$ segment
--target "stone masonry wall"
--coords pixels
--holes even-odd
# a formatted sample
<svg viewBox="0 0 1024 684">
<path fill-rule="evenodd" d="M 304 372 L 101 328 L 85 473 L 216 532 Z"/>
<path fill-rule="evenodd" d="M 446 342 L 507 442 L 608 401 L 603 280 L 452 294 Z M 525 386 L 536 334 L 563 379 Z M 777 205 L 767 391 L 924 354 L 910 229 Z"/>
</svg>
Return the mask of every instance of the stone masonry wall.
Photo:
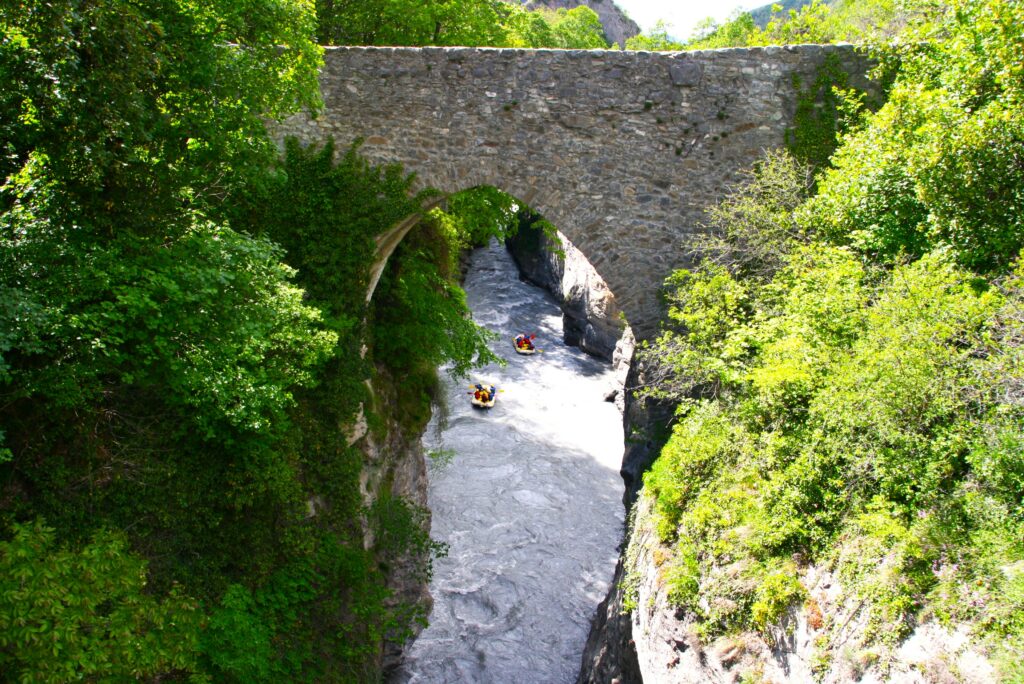
<svg viewBox="0 0 1024 684">
<path fill-rule="evenodd" d="M 701 228 L 706 208 L 717 201 L 738 170 L 755 161 L 765 149 L 781 147 L 798 101 L 793 75 L 809 83 L 827 54 L 835 52 L 859 86 L 868 62 L 851 47 L 810 45 L 676 53 L 452 48 L 328 48 L 321 80 L 326 108 L 317 118 L 299 115 L 276 127 L 278 139 L 290 134 L 312 143 L 333 136 L 341 149 L 357 138 L 365 140 L 361 151 L 374 162 L 399 162 L 417 175 L 418 183 L 449 193 L 486 183 L 506 191 L 540 212 L 582 251 L 608 285 L 640 340 L 652 336 L 662 313 L 658 292 L 665 276 L 686 264 L 687 243 Z"/>
</svg>

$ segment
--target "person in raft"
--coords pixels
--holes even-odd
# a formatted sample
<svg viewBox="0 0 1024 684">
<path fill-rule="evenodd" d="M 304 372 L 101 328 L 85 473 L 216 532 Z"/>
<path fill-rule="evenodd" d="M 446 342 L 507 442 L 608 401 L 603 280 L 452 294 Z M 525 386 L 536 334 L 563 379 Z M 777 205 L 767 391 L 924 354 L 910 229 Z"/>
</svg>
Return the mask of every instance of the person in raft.
<svg viewBox="0 0 1024 684">
<path fill-rule="evenodd" d="M 516 336 L 514 339 L 515 346 L 519 349 L 530 350 L 534 349 L 534 345 L 532 341 L 536 336 L 532 334 L 528 335 L 524 333 Z"/>
<path fill-rule="evenodd" d="M 474 399 L 484 403 L 489 402 L 494 394 L 495 390 L 494 386 L 485 387 L 479 383 L 475 385 L 476 389 L 474 393 Z"/>
</svg>

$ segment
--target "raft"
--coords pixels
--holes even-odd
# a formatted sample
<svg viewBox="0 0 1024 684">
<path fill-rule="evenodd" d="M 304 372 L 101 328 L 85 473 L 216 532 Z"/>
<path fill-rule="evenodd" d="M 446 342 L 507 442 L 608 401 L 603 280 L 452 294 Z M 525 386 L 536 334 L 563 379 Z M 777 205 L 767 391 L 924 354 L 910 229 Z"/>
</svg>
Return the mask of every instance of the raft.
<svg viewBox="0 0 1024 684">
<path fill-rule="evenodd" d="M 479 408 L 492 408 L 495 403 L 495 398 L 492 397 L 490 401 L 484 402 L 473 397 L 471 400 L 472 405 Z"/>
<path fill-rule="evenodd" d="M 481 408 L 491 408 L 495 405 L 496 396 L 498 392 L 497 388 L 493 385 L 487 385 L 490 392 L 490 400 L 485 402 L 478 399 L 474 396 L 471 396 L 471 403 L 474 407 Z"/>
<path fill-rule="evenodd" d="M 535 346 L 524 347 L 520 347 L 517 343 L 518 336 L 515 338 L 513 338 L 513 346 L 516 352 L 517 353 L 523 355 L 533 355 L 538 351 Z"/>
</svg>

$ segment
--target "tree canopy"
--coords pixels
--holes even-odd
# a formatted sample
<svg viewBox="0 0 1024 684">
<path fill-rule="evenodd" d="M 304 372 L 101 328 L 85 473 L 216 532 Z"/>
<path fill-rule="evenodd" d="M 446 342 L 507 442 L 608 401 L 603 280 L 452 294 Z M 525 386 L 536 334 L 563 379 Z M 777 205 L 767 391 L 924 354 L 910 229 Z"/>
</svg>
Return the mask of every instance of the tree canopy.
<svg viewBox="0 0 1024 684">
<path fill-rule="evenodd" d="M 333 0 L 316 0 L 318 23 L 317 36 L 320 43 L 340 45 L 471 46 L 590 49 L 608 47 L 599 18 L 593 10 L 583 4 L 568 10 L 527 10 L 520 5 L 501 0 Z"/>
</svg>

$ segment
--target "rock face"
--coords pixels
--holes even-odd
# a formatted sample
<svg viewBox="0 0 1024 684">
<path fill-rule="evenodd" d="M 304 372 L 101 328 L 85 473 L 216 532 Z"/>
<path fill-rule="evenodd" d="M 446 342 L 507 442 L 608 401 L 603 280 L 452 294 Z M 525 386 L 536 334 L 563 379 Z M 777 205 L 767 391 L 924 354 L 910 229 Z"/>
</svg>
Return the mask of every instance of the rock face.
<svg viewBox="0 0 1024 684">
<path fill-rule="evenodd" d="M 563 312 L 563 336 L 565 344 L 579 347 L 591 355 L 611 361 L 626 326 L 613 294 L 587 259 L 563 234 L 557 233 L 559 244 L 555 244 L 543 231 L 531 228 L 521 230 L 506 243 L 524 279 L 548 290 L 560 301 Z"/>
<path fill-rule="evenodd" d="M 608 596 L 599 604 L 585 648 L 577 684 L 607 684 L 614 682 L 621 684 L 642 684 L 643 679 L 632 634 L 632 620 L 623 603 L 623 592 L 618 589 L 624 578 L 624 558 L 620 557 Z"/>
<path fill-rule="evenodd" d="M 583 5 L 588 6 L 597 13 L 601 21 L 606 37 L 610 43 L 617 44 L 620 48 L 624 47 L 627 39 L 640 33 L 640 27 L 631 19 L 611 0 L 520 0 L 529 9 L 544 7 L 551 9 L 570 9 Z"/>
<path fill-rule="evenodd" d="M 642 477 L 654 462 L 669 437 L 674 413 L 674 406 L 666 402 L 644 399 L 638 391 L 646 385 L 644 363 L 634 355 L 624 381 L 623 414 L 625 441 L 622 465 L 619 471 L 624 483 L 623 501 L 627 511 L 631 508 L 643 484 Z"/>
<path fill-rule="evenodd" d="M 868 626 L 861 602 L 844 595 L 839 580 L 823 567 L 802 567 L 799 578 L 810 596 L 801 608 L 795 610 L 767 637 L 751 632 L 705 641 L 698 636 L 694 616 L 669 604 L 662 568 L 672 550 L 660 544 L 653 523 L 651 499 L 642 496 L 638 499 L 628 545 L 618 568 L 612 590 L 599 609 L 584 655 L 578 684 L 638 684 L 643 681 L 664 684 L 735 683 L 745 681 L 772 682 L 820 682 L 824 684 L 869 683 L 924 684 L 928 682 L 975 684 L 997 681 L 992 665 L 970 644 L 964 631 L 946 629 L 932 622 L 921 624 L 895 652 L 884 671 L 877 653 L 860 643 Z M 819 641 L 826 622 L 825 615 L 839 628 L 832 633 L 835 646 L 829 653 L 821 653 Z M 625 605 L 632 611 L 623 614 Z"/>
<path fill-rule="evenodd" d="M 360 476 L 360 487 L 363 503 L 370 506 L 385 493 L 427 510 L 427 472 L 420 431 L 411 431 L 393 418 L 386 417 L 388 409 L 384 408 L 385 422 L 384 430 L 355 430 L 351 444 L 363 453 L 363 466 Z M 420 607 L 428 615 L 433 603 L 422 574 L 422 557 L 388 557 L 386 584 L 392 595 L 389 600 L 391 606 L 401 604 Z M 379 408 L 396 405 L 391 382 L 382 371 L 371 389 Z M 381 671 L 386 674 L 400 664 L 404 641 L 386 641 L 380 664 Z M 372 548 L 375 542 L 372 531 L 364 526 L 365 548 Z M 314 515 L 319 502 L 314 499 L 310 504 L 310 512 Z"/>
</svg>

